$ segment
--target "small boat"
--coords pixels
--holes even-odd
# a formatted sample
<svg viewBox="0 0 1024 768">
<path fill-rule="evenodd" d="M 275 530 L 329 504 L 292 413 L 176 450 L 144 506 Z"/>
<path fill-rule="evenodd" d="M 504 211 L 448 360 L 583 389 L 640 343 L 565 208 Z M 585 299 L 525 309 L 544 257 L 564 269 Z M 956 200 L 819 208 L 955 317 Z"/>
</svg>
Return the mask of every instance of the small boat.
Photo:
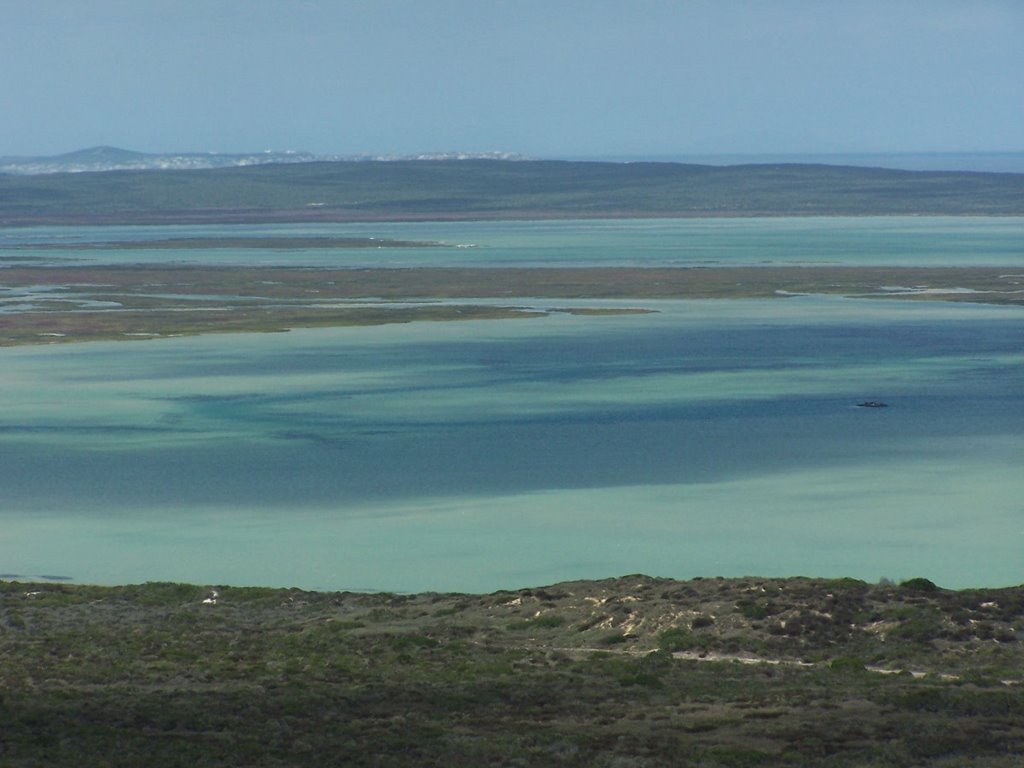
<svg viewBox="0 0 1024 768">
<path fill-rule="evenodd" d="M 857 407 L 868 408 L 882 408 L 889 407 L 887 403 L 875 400 L 868 400 L 857 403 Z"/>
</svg>

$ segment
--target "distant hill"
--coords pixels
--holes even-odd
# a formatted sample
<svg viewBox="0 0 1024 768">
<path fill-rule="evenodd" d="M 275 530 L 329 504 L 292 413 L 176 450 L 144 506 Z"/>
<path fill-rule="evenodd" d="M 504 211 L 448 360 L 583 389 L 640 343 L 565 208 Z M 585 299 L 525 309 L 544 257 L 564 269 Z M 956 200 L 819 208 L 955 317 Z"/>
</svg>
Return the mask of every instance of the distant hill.
<svg viewBox="0 0 1024 768">
<path fill-rule="evenodd" d="M 53 156 L 25 157 L 0 157 L 0 174 L 32 175 L 64 173 L 99 172 L 123 170 L 146 170 L 201 169 L 277 163 L 308 162 L 322 159 L 313 154 L 301 152 L 272 152 L 233 154 L 203 153 L 165 153 L 149 154 L 105 146 L 99 146 Z"/>
<path fill-rule="evenodd" d="M 641 156 L 568 157 L 564 159 L 626 162 L 649 161 L 714 165 L 783 164 L 816 164 L 927 171 L 962 171 L 1012 173 L 1024 173 L 1024 152 L 1018 151 L 992 152 L 879 152 L 777 153 L 765 154 L 731 153 L 691 154 Z"/>
<path fill-rule="evenodd" d="M 908 171 L 846 166 L 782 164 L 719 166 L 649 162 L 630 163 L 467 159 L 431 160 L 300 162 L 186 170 L 139 170 L 0 177 L 0 226 L 52 223 L 118 223 L 425 220 L 517 218 L 664 217 L 802 215 L 1024 215 L 1024 174 L 947 171 Z M 119 150 L 98 149 L 101 158 Z"/>
<path fill-rule="evenodd" d="M 239 153 L 190 152 L 180 153 L 145 153 L 106 146 L 99 146 L 52 156 L 18 157 L 0 157 L 0 174 L 23 175 L 35 175 L 61 173 L 103 172 L 122 170 L 171 170 L 204 169 L 290 163 L 411 159 L 437 160 L 442 159 L 523 159 L 513 153 L 436 153 L 411 156 L 357 156 L 319 155 L 309 152 L 268 150 L 261 152 Z"/>
</svg>

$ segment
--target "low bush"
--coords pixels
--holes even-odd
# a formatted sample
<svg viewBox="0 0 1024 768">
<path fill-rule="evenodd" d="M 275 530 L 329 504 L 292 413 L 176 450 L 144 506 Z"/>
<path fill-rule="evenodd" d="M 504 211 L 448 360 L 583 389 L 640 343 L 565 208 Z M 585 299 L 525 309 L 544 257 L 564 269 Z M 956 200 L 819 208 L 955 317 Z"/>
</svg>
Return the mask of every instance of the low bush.
<svg viewBox="0 0 1024 768">
<path fill-rule="evenodd" d="M 932 593 L 939 591 L 939 587 L 933 582 L 925 578 L 919 577 L 906 580 L 900 583 L 900 587 L 903 589 L 917 592 Z"/>
<path fill-rule="evenodd" d="M 698 647 L 698 642 L 691 632 L 681 627 L 676 627 L 662 631 L 658 637 L 658 645 L 659 649 L 669 652 L 688 650 Z"/>
<path fill-rule="evenodd" d="M 510 630 L 519 631 L 538 628 L 556 628 L 562 626 L 565 621 L 563 617 L 555 614 L 546 614 L 544 615 L 508 624 L 507 627 Z"/>
</svg>

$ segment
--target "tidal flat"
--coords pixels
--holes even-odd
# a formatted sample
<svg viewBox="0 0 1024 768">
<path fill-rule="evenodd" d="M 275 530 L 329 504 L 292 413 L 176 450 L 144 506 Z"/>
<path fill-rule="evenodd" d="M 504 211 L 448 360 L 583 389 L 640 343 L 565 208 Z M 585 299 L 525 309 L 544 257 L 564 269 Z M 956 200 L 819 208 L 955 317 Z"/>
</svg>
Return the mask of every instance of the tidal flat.
<svg viewBox="0 0 1024 768">
<path fill-rule="evenodd" d="M 147 250 L 240 249 L 301 250 L 317 249 L 414 248 L 443 247 L 441 243 L 436 243 L 369 237 L 237 236 L 233 237 L 178 237 L 130 240 L 92 241 L 81 243 L 32 243 L 18 246 L 11 250 Z"/>
<path fill-rule="evenodd" d="M 1024 273 L 984 267 L 754 267 L 630 268 L 620 267 L 446 268 L 202 267 L 171 264 L 119 267 L 71 266 L 12 266 L 3 270 L 0 312 L 0 345 L 148 338 L 206 333 L 284 331 L 292 328 L 371 325 L 429 320 L 536 317 L 546 312 L 521 305 L 527 299 L 746 299 L 820 295 L 1024 305 Z M 640 305 L 636 307 L 578 306 L 567 311 L 596 314 L 656 311 Z M 506 299 L 508 304 L 473 304 L 475 299 Z M 150 241 L 145 248 L 161 247 L 167 240 Z"/>
</svg>

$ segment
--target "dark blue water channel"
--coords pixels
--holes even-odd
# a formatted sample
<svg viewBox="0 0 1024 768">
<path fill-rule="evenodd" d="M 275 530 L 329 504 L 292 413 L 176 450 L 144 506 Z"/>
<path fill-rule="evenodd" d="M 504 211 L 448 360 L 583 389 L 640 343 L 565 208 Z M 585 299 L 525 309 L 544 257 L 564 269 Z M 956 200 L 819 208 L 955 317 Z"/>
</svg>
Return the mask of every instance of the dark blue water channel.
<svg viewBox="0 0 1024 768">
<path fill-rule="evenodd" d="M 999 358 L 1024 355 L 1024 339 L 1018 317 L 915 321 L 881 327 L 877 322 L 809 324 L 779 323 L 768 316 L 715 327 L 713 319 L 670 327 L 641 320 L 609 322 L 605 331 L 537 334 L 522 321 L 524 334 L 502 339 L 466 339 L 348 345 L 308 333 L 306 343 L 233 357 L 229 338 L 222 353 L 199 355 L 183 343 L 167 349 L 97 345 L 95 365 L 67 373 L 67 396 L 72 403 L 76 385 L 106 381 L 121 354 L 148 360 L 145 372 L 135 372 L 131 385 L 162 414 L 131 422 L 76 417 L 76 424 L 24 422 L 12 411 L 0 423 L 3 446 L 0 479 L 8 503 L 59 509 L 69 505 L 139 514 L 166 504 L 241 504 L 272 507 L 287 516 L 289 509 L 441 494 L 513 493 L 541 489 L 707 482 L 802 467 L 825 466 L 857 456 L 898 459 L 908 439 L 936 441 L 978 435 L 1024 433 L 1024 369 Z M 700 376 L 746 376 L 755 388 L 732 395 L 705 390 Z M 811 373 L 818 384 L 792 391 L 770 379 L 759 393 L 757 377 L 791 377 Z M 297 389 L 269 393 L 257 390 L 260 378 L 283 374 L 300 382 Z M 832 370 L 878 368 L 878 378 L 852 387 Z M 202 381 L 237 381 L 227 394 L 202 389 Z M 601 391 L 608 382 L 636 388 L 632 398 Z M 911 376 L 902 370 L 916 361 L 938 366 Z M 196 391 L 163 391 L 163 381 L 181 381 Z M 875 398 L 890 404 L 885 411 L 854 407 Z M 125 438 L 145 438 L 130 452 L 121 447 Z M 28 436 L 34 439 L 14 447 L 10 440 Z"/>
</svg>

